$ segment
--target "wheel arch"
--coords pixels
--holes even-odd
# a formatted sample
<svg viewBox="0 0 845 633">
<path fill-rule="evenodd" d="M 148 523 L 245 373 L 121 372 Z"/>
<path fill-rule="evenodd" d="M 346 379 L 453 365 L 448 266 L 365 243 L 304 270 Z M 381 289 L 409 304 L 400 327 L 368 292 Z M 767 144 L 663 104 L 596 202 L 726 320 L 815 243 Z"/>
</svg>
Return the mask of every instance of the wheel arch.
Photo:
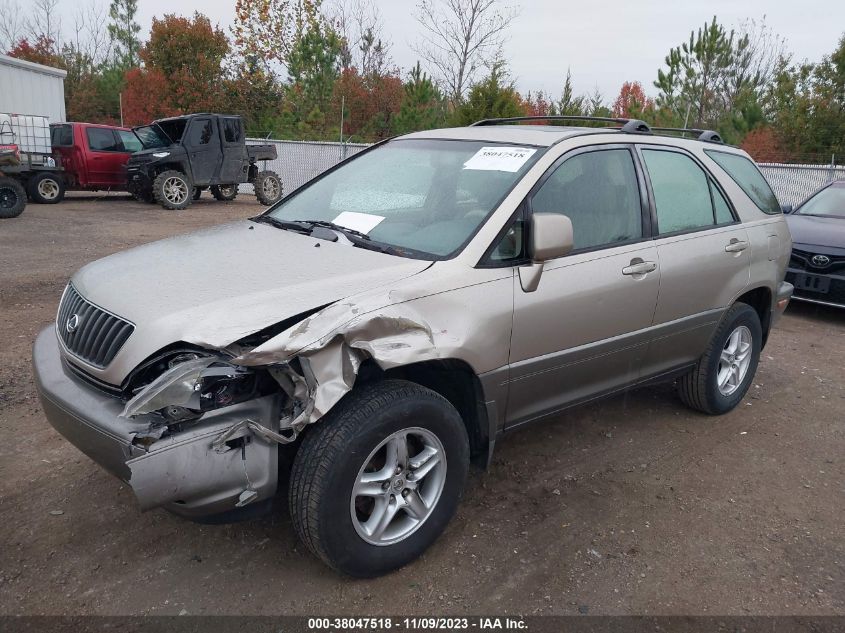
<svg viewBox="0 0 845 633">
<path fill-rule="evenodd" d="M 759 286 L 746 291 L 736 299 L 735 303 L 744 303 L 752 307 L 757 313 L 760 319 L 761 327 L 763 334 L 762 346 L 765 347 L 771 326 L 772 318 L 772 306 L 773 294 L 771 289 L 766 286 Z"/>
<path fill-rule="evenodd" d="M 193 184 L 193 178 L 190 169 L 190 165 L 182 161 L 170 161 L 170 162 L 154 165 L 151 171 L 150 180 L 154 180 L 157 176 L 166 171 L 174 170 L 183 173 Z"/>
<path fill-rule="evenodd" d="M 496 438 L 491 436 L 483 387 L 472 367 L 463 360 L 450 358 L 423 361 L 382 371 L 372 364 L 366 363 L 359 375 L 359 380 L 371 380 L 375 377 L 383 379 L 400 379 L 415 383 L 432 390 L 444 397 L 456 408 L 466 427 L 470 443 L 472 461 L 483 467 L 488 466 L 491 443 Z"/>
</svg>

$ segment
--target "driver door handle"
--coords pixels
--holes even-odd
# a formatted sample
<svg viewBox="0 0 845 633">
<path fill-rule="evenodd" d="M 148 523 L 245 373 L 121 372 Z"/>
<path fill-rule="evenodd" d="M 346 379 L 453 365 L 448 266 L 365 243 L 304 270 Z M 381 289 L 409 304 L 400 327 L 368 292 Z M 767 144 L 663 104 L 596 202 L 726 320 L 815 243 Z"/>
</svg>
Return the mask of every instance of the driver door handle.
<svg viewBox="0 0 845 633">
<path fill-rule="evenodd" d="M 738 253 L 744 251 L 748 246 L 748 242 L 739 240 L 734 237 L 726 247 L 725 245 L 725 252 L 732 253 Z"/>
<path fill-rule="evenodd" d="M 641 261 L 632 260 L 631 264 L 622 269 L 622 275 L 643 275 L 655 271 L 657 268 L 657 263 L 649 261 Z"/>
</svg>

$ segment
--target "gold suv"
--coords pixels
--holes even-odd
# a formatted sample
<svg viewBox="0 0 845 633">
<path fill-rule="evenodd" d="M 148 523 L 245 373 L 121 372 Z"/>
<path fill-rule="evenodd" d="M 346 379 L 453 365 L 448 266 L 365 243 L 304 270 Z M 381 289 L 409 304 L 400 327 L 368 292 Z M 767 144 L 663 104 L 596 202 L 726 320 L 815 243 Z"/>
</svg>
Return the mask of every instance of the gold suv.
<svg viewBox="0 0 845 633">
<path fill-rule="evenodd" d="M 59 305 L 57 323 L 38 335 L 33 356 L 39 391 L 48 421 L 87 455 L 131 485 L 142 509 L 161 507 L 189 518 L 234 518 L 267 510 L 281 481 L 289 481 L 289 502 L 295 530 L 310 549 L 335 569 L 360 577 L 384 573 L 418 557 L 441 534 L 461 498 L 470 460 L 488 463 L 494 444 L 510 430 L 597 398 L 655 381 L 676 381 L 682 402 L 708 414 L 725 414 L 741 401 L 753 380 L 762 347 L 793 291 L 783 280 L 792 246 L 789 231 L 771 189 L 746 153 L 722 143 L 714 132 L 653 130 L 638 120 L 602 120 L 608 127 L 573 127 L 558 121 L 493 120 L 462 128 L 418 132 L 375 145 L 313 179 L 260 216 L 135 248 L 89 264 L 72 276 Z"/>
</svg>

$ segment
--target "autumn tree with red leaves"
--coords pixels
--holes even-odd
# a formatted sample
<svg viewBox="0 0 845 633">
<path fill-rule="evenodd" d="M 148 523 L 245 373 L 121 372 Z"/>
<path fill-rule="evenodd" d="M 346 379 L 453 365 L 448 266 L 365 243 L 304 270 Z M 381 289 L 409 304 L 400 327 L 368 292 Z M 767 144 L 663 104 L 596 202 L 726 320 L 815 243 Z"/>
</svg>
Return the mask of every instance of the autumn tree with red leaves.
<svg viewBox="0 0 845 633">
<path fill-rule="evenodd" d="M 646 96 L 640 83 L 636 81 L 634 82 L 624 82 L 622 86 L 619 94 L 613 104 L 612 111 L 614 117 L 627 118 L 641 118 L 652 110 L 654 106 L 653 101 Z"/>
<path fill-rule="evenodd" d="M 225 94 L 223 61 L 229 50 L 228 38 L 219 27 L 213 27 L 207 17 L 197 12 L 191 19 L 168 14 L 161 19 L 153 18 L 149 41 L 142 48 L 139 55 L 145 67 L 132 69 L 126 73 L 126 88 L 124 94 L 124 119 L 126 124 L 141 124 L 160 117 L 200 111 L 212 111 L 225 109 Z"/>
<path fill-rule="evenodd" d="M 782 147 L 777 135 L 772 127 L 768 126 L 764 126 L 753 129 L 746 134 L 741 144 L 741 148 L 750 154 L 754 160 L 758 162 L 790 162 L 791 157 L 789 152 Z"/>
<path fill-rule="evenodd" d="M 66 65 L 63 58 L 57 53 L 55 41 L 45 35 L 40 35 L 31 42 L 28 38 L 22 38 L 7 52 L 8 56 L 47 66 L 64 69 Z"/>
</svg>

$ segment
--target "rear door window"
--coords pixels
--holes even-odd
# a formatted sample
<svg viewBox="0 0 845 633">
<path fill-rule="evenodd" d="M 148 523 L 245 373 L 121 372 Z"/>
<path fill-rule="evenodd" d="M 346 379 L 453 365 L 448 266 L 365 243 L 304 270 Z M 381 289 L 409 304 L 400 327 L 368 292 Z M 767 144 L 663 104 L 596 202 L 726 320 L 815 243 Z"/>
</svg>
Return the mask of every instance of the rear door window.
<svg viewBox="0 0 845 633">
<path fill-rule="evenodd" d="M 751 199 L 760 210 L 768 214 L 781 214 L 782 210 L 777 198 L 755 163 L 745 156 L 716 150 L 705 150 L 705 153 L 723 169 Z"/>
<path fill-rule="evenodd" d="M 730 206 L 724 196 L 716 185 L 711 181 L 710 185 L 712 194 L 716 223 L 720 225 L 734 222 L 735 218 Z"/>
<path fill-rule="evenodd" d="M 239 143 L 242 139 L 241 119 L 231 117 L 221 119 L 223 123 L 224 135 L 225 141 L 228 143 Z"/>
<path fill-rule="evenodd" d="M 661 235 L 710 227 L 716 225 L 716 220 L 709 178 L 693 159 L 686 155 L 678 152 L 652 149 L 643 149 L 642 153 L 650 179 L 656 208 L 658 231 Z"/>
<path fill-rule="evenodd" d="M 104 151 L 108 152 L 123 151 L 112 129 L 102 128 L 90 127 L 86 129 L 86 133 L 90 149 L 94 151 Z"/>
</svg>

